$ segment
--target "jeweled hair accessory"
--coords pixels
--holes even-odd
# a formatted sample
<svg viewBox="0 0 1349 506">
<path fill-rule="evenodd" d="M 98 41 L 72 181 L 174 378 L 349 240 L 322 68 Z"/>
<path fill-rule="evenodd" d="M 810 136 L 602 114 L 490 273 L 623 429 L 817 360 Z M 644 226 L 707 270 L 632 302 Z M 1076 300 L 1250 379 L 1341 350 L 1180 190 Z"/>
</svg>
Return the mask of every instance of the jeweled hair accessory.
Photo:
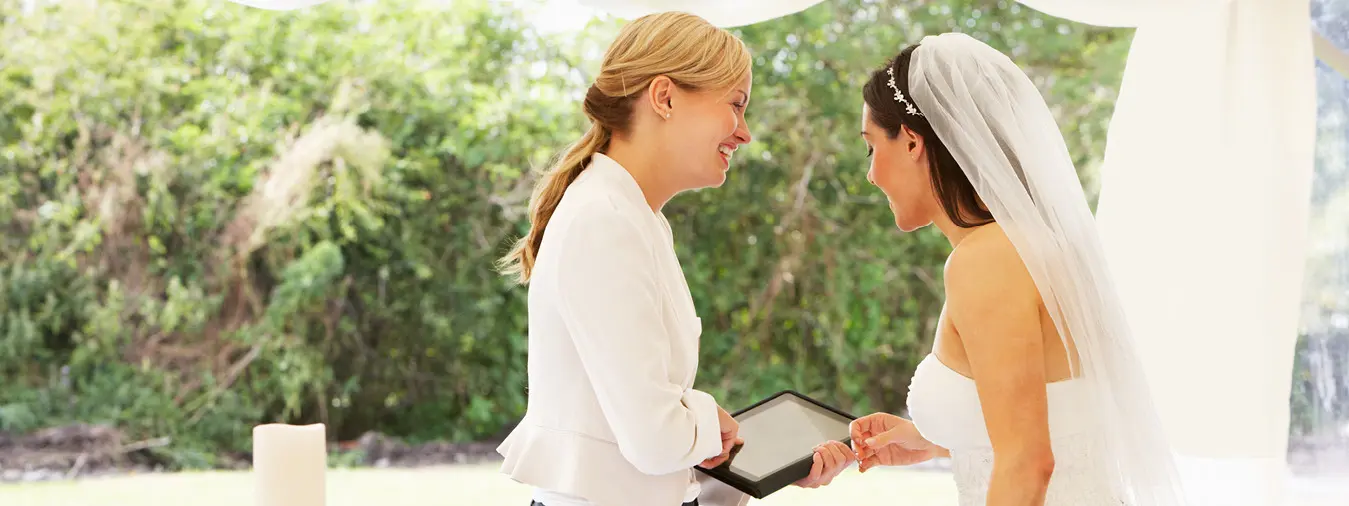
<svg viewBox="0 0 1349 506">
<path fill-rule="evenodd" d="M 915 105 L 908 101 L 904 95 L 899 89 L 895 80 L 893 67 L 888 67 L 887 72 L 889 78 L 887 83 L 889 87 L 893 89 L 895 93 L 895 100 L 900 103 L 904 104 L 906 109 L 909 114 L 919 116 L 923 116 L 922 112 L 919 112 Z"/>
</svg>

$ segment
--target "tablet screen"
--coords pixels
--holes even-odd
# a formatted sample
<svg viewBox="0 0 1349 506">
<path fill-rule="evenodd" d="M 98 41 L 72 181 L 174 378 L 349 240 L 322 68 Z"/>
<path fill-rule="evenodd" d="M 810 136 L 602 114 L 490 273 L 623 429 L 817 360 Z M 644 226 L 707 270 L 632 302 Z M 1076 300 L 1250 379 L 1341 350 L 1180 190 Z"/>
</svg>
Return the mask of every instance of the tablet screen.
<svg viewBox="0 0 1349 506">
<path fill-rule="evenodd" d="M 758 481 L 804 457 L 810 456 L 815 446 L 826 441 L 842 441 L 850 436 L 849 419 L 793 395 L 781 395 L 736 417 L 739 424 L 739 435 L 745 442 L 730 463 L 731 470 L 748 479 Z"/>
</svg>

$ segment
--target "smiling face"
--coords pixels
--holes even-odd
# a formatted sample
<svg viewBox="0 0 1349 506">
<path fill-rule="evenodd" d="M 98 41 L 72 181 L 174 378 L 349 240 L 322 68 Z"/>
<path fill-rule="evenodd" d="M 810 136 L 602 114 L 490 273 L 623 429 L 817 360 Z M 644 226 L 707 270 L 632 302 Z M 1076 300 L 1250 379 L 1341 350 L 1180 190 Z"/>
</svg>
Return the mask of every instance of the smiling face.
<svg viewBox="0 0 1349 506">
<path fill-rule="evenodd" d="M 664 149 L 670 160 L 677 161 L 674 167 L 682 180 L 678 186 L 689 188 L 717 187 L 724 183 L 734 152 L 741 146 L 753 140 L 745 120 L 752 84 L 752 76 L 747 75 L 743 80 L 728 89 L 697 92 L 678 90 L 672 94 L 669 123 L 665 133 Z"/>
<path fill-rule="evenodd" d="M 864 105 L 861 135 L 868 147 L 871 161 L 867 175 L 867 180 L 880 189 L 886 197 L 898 228 L 905 232 L 910 232 L 931 224 L 937 213 L 943 212 L 932 188 L 929 165 L 923 139 L 906 127 L 902 127 L 896 137 L 890 138 L 884 129 L 874 122 L 869 106 Z"/>
</svg>

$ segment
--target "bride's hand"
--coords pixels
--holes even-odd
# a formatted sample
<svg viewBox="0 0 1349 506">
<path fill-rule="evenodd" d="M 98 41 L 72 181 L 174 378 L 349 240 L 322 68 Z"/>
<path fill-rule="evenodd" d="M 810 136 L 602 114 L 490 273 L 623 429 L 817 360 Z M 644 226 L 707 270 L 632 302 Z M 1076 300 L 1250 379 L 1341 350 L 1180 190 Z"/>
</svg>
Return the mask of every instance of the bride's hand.
<svg viewBox="0 0 1349 506">
<path fill-rule="evenodd" d="M 922 437 L 910 421 L 887 413 L 877 413 L 854 420 L 851 425 L 851 437 L 853 449 L 859 460 L 859 469 L 862 473 L 875 466 L 901 466 L 917 464 L 932 459 L 940 453 L 941 449 Z"/>
</svg>

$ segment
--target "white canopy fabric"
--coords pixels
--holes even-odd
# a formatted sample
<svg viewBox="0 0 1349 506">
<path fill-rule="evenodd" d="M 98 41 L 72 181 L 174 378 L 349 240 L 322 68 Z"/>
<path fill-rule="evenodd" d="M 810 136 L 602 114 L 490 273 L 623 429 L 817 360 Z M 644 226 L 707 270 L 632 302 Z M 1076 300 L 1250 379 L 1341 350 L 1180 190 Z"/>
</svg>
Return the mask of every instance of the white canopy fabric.
<svg viewBox="0 0 1349 506">
<path fill-rule="evenodd" d="M 1093 25 L 1137 28 L 1108 136 L 1097 220 L 1168 434 L 1178 454 L 1192 504 L 1238 506 L 1282 505 L 1292 369 L 1298 325 L 1315 136 L 1315 88 L 1309 2 L 1300 0 L 1019 0 L 1022 4 L 1054 16 Z M 720 26 L 738 26 L 770 20 L 809 8 L 823 0 L 579 0 L 581 4 L 625 18 L 666 10 L 693 12 Z M 262 8 L 285 10 L 319 4 L 328 0 L 229 0 Z M 900 48 L 879 48 L 876 57 L 879 62 Z"/>
<path fill-rule="evenodd" d="M 1189 2 L 1184 9 L 1170 9 L 1130 20 L 1138 26 L 1108 135 L 1097 220 L 1165 424 L 1174 445 L 1193 505 L 1283 505 L 1291 382 L 1299 319 L 1315 141 L 1316 93 L 1309 2 L 1278 0 L 1213 0 Z"/>
</svg>

